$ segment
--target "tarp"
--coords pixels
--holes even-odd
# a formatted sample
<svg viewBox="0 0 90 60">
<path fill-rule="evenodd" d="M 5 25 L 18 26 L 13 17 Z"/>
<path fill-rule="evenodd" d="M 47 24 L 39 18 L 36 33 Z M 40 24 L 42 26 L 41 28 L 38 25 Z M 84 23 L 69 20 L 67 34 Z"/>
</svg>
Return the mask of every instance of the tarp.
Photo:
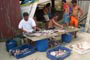
<svg viewBox="0 0 90 60">
<path fill-rule="evenodd" d="M 29 17 L 33 18 L 34 15 L 38 4 L 48 1 L 50 0 L 36 0 L 29 2 L 26 0 L 24 5 L 23 3 L 20 8 L 21 8 L 21 17 L 24 12 L 28 12 L 29 13 Z"/>
<path fill-rule="evenodd" d="M 35 13 L 35 11 L 37 7 L 37 3 L 32 3 L 34 4 L 30 4 L 26 6 L 21 6 L 21 11 L 22 15 L 24 12 L 28 12 L 29 13 L 29 17 L 33 18 L 33 17 Z"/>
</svg>

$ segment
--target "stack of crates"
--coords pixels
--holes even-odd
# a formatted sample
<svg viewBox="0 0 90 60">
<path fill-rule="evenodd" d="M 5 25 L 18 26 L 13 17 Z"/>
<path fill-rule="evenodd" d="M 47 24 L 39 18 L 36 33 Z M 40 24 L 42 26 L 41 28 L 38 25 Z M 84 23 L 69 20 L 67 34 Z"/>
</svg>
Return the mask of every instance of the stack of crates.
<svg viewBox="0 0 90 60">
<path fill-rule="evenodd" d="M 17 45 L 17 44 L 15 40 L 9 39 L 11 40 L 6 41 L 6 49 L 8 52 L 12 49 L 18 46 Z"/>
</svg>

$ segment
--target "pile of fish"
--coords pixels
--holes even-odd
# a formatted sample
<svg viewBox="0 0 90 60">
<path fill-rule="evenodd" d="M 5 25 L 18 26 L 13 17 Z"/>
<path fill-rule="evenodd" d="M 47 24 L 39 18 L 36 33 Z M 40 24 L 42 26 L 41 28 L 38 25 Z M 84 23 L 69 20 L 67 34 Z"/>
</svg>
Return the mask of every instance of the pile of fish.
<svg viewBox="0 0 90 60">
<path fill-rule="evenodd" d="M 66 54 L 67 52 L 64 50 L 60 50 L 51 52 L 49 53 L 53 56 L 56 56 L 57 58 Z"/>
</svg>

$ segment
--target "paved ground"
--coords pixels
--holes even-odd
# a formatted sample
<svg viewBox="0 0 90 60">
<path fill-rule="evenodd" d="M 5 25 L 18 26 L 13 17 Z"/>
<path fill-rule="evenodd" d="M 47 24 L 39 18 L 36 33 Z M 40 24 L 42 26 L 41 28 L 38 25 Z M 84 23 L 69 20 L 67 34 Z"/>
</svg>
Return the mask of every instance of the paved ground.
<svg viewBox="0 0 90 60">
<path fill-rule="evenodd" d="M 5 48 L 5 43 L 3 42 L 3 43 L 0 43 L 0 60 L 50 60 L 46 57 L 46 52 L 37 52 L 33 54 L 21 59 L 17 59 L 14 57 L 13 56 L 10 56 L 10 54 L 8 52 L 7 53 Z M 65 60 L 90 60 L 90 53 L 87 54 L 84 54 L 84 55 L 79 55 L 79 54 L 73 51 L 72 52 L 71 56 L 67 58 Z M 81 40 L 89 40 L 90 39 L 90 36 L 88 36 L 88 34 L 85 33 L 83 33 L 82 34 L 81 33 L 77 35 L 81 35 L 81 36 L 79 36 L 79 38 L 75 39 L 72 42 L 66 45 L 65 45 L 66 47 L 70 47 L 70 45 L 74 44 L 74 43 L 76 43 L 76 42 L 80 42 Z M 86 37 L 83 37 L 83 36 L 86 36 Z M 86 34 L 86 35 L 85 34 Z M 81 36 L 82 36 L 82 37 Z"/>
</svg>

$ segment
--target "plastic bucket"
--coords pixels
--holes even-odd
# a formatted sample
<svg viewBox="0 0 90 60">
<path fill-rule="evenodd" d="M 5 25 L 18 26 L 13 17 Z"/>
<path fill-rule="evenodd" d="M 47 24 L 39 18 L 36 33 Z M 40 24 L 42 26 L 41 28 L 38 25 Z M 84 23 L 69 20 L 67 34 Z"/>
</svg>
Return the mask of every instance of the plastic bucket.
<svg viewBox="0 0 90 60">
<path fill-rule="evenodd" d="M 72 33 L 67 33 L 69 34 L 62 34 L 61 38 L 62 40 L 62 42 L 69 43 L 71 42 L 72 38 Z"/>
<path fill-rule="evenodd" d="M 44 39 L 42 40 L 36 41 L 35 45 L 38 51 L 42 52 L 47 50 L 48 46 L 48 39 Z"/>
</svg>

